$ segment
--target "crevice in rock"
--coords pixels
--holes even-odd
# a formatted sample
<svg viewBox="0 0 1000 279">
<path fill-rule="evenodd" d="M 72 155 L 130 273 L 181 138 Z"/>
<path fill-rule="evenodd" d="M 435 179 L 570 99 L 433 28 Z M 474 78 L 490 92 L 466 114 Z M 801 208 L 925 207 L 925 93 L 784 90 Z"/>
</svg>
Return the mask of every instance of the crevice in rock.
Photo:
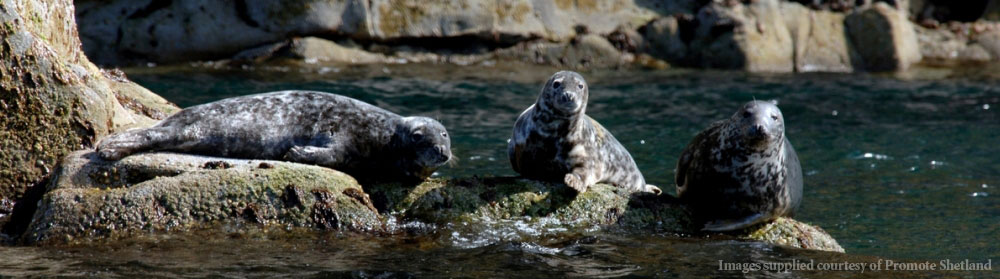
<svg viewBox="0 0 1000 279">
<path fill-rule="evenodd" d="M 30 224 L 37 209 L 37 205 L 46 192 L 47 186 L 51 180 L 51 176 L 48 176 L 25 190 L 24 194 L 21 197 L 14 205 L 13 209 L 10 214 L 8 222 L 0 227 L 0 232 L 9 236 L 11 240 L 17 240 L 27 229 Z"/>
<path fill-rule="evenodd" d="M 256 21 L 249 15 L 249 11 L 247 5 L 246 0 L 236 0 L 235 5 L 236 13 L 237 17 L 247 25 L 251 27 L 256 28 L 260 27 L 260 24 Z"/>
</svg>

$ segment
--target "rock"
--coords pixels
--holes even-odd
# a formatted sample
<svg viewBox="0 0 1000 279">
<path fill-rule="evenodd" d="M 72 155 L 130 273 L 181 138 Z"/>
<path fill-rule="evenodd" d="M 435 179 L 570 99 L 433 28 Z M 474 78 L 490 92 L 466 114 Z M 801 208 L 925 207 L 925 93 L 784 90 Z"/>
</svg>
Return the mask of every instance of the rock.
<svg viewBox="0 0 1000 279">
<path fill-rule="evenodd" d="M 267 44 L 242 51 L 233 56 L 232 61 L 241 62 L 257 63 L 276 58 L 286 58 L 302 60 L 308 63 L 326 62 L 334 64 L 365 64 L 390 62 L 386 56 L 369 52 L 361 49 L 345 47 L 329 40 L 315 37 L 306 37 L 304 38 L 296 38 L 276 43 Z"/>
<path fill-rule="evenodd" d="M 995 60 L 1000 60 L 1000 29 L 995 29 L 988 32 L 976 36 L 975 40 L 978 45 L 982 46 L 991 56 Z"/>
<path fill-rule="evenodd" d="M 714 1 L 700 10 L 697 15 L 698 25 L 690 48 L 698 66 L 708 68 L 741 69 L 752 72 L 792 72 L 794 68 L 794 49 L 792 40 L 781 14 L 777 0 L 761 0 L 746 4 L 737 4 L 729 5 L 723 1 Z"/>
<path fill-rule="evenodd" d="M 826 11 L 817 11 L 811 10 L 797 3 L 786 2 L 781 4 L 782 14 L 794 43 L 794 60 L 796 72 L 852 72 L 856 66 L 862 67 L 858 54 L 851 46 L 844 27 L 845 14 Z"/>
<path fill-rule="evenodd" d="M 924 62 L 943 65 L 952 65 L 960 63 L 973 62 L 988 62 L 1000 56 L 1000 52 L 991 53 L 985 46 L 989 44 L 990 37 L 989 32 L 978 35 L 975 39 L 971 41 L 963 36 L 959 36 L 947 29 L 941 28 L 933 29 L 916 26 L 915 30 L 917 34 L 919 46 Z"/>
<path fill-rule="evenodd" d="M 501 222 L 509 220 L 518 220 L 527 225 L 557 225 L 565 228 L 586 227 L 597 225 L 647 229 L 687 235 L 696 234 L 687 212 L 671 195 L 656 196 L 642 193 L 631 196 L 610 185 L 597 184 L 581 195 L 560 184 L 552 184 L 511 177 L 489 178 L 454 179 L 448 180 L 432 179 L 413 188 L 389 184 L 366 187 L 376 207 L 385 212 L 391 212 L 406 220 L 417 220 L 438 224 Z M 828 234 L 820 228 L 786 218 L 780 218 L 774 222 L 735 233 L 737 238 L 799 248 L 829 251 L 843 252 L 843 248 Z"/>
<path fill-rule="evenodd" d="M 0 153 L 0 205 L 8 205 L 21 198 L 26 189 L 45 180 L 54 169 L 60 158 L 71 151 L 90 147 L 107 134 L 133 127 L 147 126 L 178 109 L 172 104 L 130 81 L 119 71 L 103 71 L 90 62 L 80 49 L 72 0 L 43 1 L 21 0 L 4 0 L 0 6 L 0 58 L 0 110 L 5 112 L 0 120 Z M 35 201 L 26 201 L 24 206 L 33 206 Z"/>
<path fill-rule="evenodd" d="M 340 172 L 322 167 L 277 161 L 228 159 L 170 153 L 142 153 L 114 162 L 100 160 L 92 150 L 73 152 L 64 159 L 41 201 L 27 232 L 20 237 L 23 242 L 45 244 L 124 238 L 150 232 L 183 232 L 191 229 L 212 230 L 223 224 L 222 230 L 239 231 L 260 227 L 303 228 L 364 232 L 392 232 L 394 219 L 404 223 L 414 221 L 440 226 L 464 225 L 503 229 L 523 225 L 561 230 L 614 226 L 699 235 L 689 220 L 686 210 L 670 195 L 630 194 L 610 185 L 598 184 L 581 194 L 563 185 L 510 177 L 431 179 L 417 185 L 383 184 L 361 186 L 352 178 Z M 832 251 L 842 251 L 833 239 L 820 229 L 788 219 L 780 219 L 774 223 L 735 233 L 734 237 L 787 246 Z"/>
<path fill-rule="evenodd" d="M 828 234 L 825 231 L 818 227 L 802 223 L 786 217 L 780 217 L 774 221 L 763 225 L 753 229 L 743 237 L 746 239 L 764 242 L 779 245 L 805 249 L 839 252 L 845 252 L 843 248 Z"/>
<path fill-rule="evenodd" d="M 919 62 L 922 58 L 913 25 L 907 18 L 905 14 L 882 2 L 877 2 L 869 8 L 852 13 L 847 16 L 845 21 L 853 45 L 864 61 L 865 69 L 871 71 L 897 71 L 906 70 L 911 64 Z"/>
<path fill-rule="evenodd" d="M 43 198 L 27 231 L 21 238 L 28 243 L 57 243 L 72 239 L 82 241 L 119 238 L 142 232 L 182 230 L 229 222 L 239 222 L 286 227 L 306 227 L 355 231 L 379 230 L 382 223 L 370 200 L 353 178 L 335 170 L 314 166 L 274 161 L 227 159 L 167 153 L 149 153 L 130 156 L 115 162 L 100 160 L 92 150 L 73 152 L 65 158 Z M 261 169 L 262 162 L 271 166 Z"/>
<path fill-rule="evenodd" d="M 210 2 L 186 0 L 166 1 L 112 1 L 90 0 L 80 1 L 78 13 L 82 28 L 80 32 L 87 53 L 101 63 L 117 65 L 148 61 L 166 63 L 227 58 L 241 51 L 270 43 L 280 42 L 295 36 L 341 36 L 364 42 L 394 42 L 416 39 L 439 40 L 442 45 L 455 38 L 490 46 L 508 46 L 537 39 L 562 42 L 581 35 L 577 30 L 586 30 L 591 34 L 606 35 L 623 26 L 634 29 L 661 14 L 689 12 L 700 4 L 696 0 L 674 1 L 664 3 L 625 0 L 607 1 L 541 1 L 523 0 L 503 1 L 485 0 L 467 1 L 455 0 L 426 2 L 413 0 L 337 1 L 309 0 L 294 3 L 250 0 L 225 2 Z M 463 50 L 467 43 L 450 47 Z"/>
<path fill-rule="evenodd" d="M 306 61 L 313 61 L 354 64 L 366 64 L 384 62 L 388 60 L 385 56 L 368 52 L 357 48 L 348 48 L 331 41 L 314 37 L 307 37 L 303 38 L 296 38 L 292 40 L 289 51 L 292 57 L 303 59 Z"/>
<path fill-rule="evenodd" d="M 501 59 L 511 59 L 570 68 L 589 68 L 593 67 L 602 68 L 616 67 L 631 62 L 631 57 L 623 54 L 605 38 L 594 34 L 587 34 L 575 38 L 569 42 L 559 43 L 534 41 L 498 51 L 495 56 Z"/>
<path fill-rule="evenodd" d="M 667 16 L 655 20 L 643 27 L 644 43 L 642 47 L 644 53 L 647 53 L 654 57 L 673 63 L 678 63 L 687 57 L 687 45 L 681 38 L 680 26 L 677 18 L 673 16 Z"/>
</svg>

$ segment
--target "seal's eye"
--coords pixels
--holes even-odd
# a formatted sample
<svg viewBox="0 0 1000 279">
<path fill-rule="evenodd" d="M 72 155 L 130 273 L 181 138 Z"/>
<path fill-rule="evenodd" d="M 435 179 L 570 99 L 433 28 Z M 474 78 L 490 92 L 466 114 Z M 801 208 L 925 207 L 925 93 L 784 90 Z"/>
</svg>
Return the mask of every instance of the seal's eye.
<svg viewBox="0 0 1000 279">
<path fill-rule="evenodd" d="M 422 141 L 424 137 L 422 132 L 418 132 L 420 131 L 413 133 L 411 137 L 414 142 L 418 142 Z"/>
<path fill-rule="evenodd" d="M 561 81 L 554 81 L 552 86 L 554 89 L 558 89 L 561 88 Z"/>
<path fill-rule="evenodd" d="M 581 91 L 584 87 L 585 86 L 581 83 L 582 84 L 578 84 L 578 89 L 581 89 Z"/>
<path fill-rule="evenodd" d="M 778 121 L 778 116 L 774 114 L 771 115 L 772 120 L 777 121 Z"/>
<path fill-rule="evenodd" d="M 752 112 L 749 110 L 745 110 L 743 113 L 743 117 L 748 118 L 752 116 Z"/>
<path fill-rule="evenodd" d="M 447 132 L 442 132 L 441 135 L 443 138 L 448 138 L 448 136 Z"/>
</svg>

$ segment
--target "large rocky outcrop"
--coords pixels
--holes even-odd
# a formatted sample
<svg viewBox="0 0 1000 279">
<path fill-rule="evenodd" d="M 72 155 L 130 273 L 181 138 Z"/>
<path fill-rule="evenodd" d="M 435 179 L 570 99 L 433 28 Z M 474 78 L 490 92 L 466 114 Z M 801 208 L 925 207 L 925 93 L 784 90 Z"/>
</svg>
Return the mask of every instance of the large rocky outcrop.
<svg viewBox="0 0 1000 279">
<path fill-rule="evenodd" d="M 700 10 L 697 15 L 698 26 L 690 47 L 699 66 L 710 68 L 741 69 L 753 72 L 792 72 L 794 68 L 793 58 L 794 52 L 792 38 L 782 16 L 778 0 L 759 0 L 746 5 L 725 1 L 715 1 Z"/>
<path fill-rule="evenodd" d="M 842 13 L 819 10 L 811 10 L 797 3 L 787 2 L 781 5 L 782 15 L 793 41 L 795 72 L 849 72 L 863 68 L 859 55 L 852 46 L 845 28 L 844 21 L 846 16 Z"/>
<path fill-rule="evenodd" d="M 102 161 L 91 151 L 77 151 L 66 157 L 43 198 L 30 226 L 22 239 L 30 243 L 43 243 L 118 238 L 148 232 L 181 231 L 193 228 L 209 228 L 219 224 L 230 225 L 276 226 L 280 228 L 300 227 L 337 230 L 387 232 L 395 221 L 419 221 L 442 226 L 465 224 L 500 227 L 521 225 L 547 227 L 561 230 L 599 226 L 620 226 L 688 234 L 692 233 L 685 209 L 669 196 L 630 195 L 613 186 L 598 184 L 582 195 L 564 186 L 516 178 L 499 177 L 495 178 L 431 179 L 418 185 L 382 184 L 362 187 L 351 177 L 331 169 L 288 162 L 228 159 L 168 153 L 153 153 L 133 155 L 116 162 Z M 832 251 L 844 251 L 830 236 L 818 228 L 788 219 L 780 219 L 771 224 L 736 233 L 736 237 L 795 247 Z"/>
<path fill-rule="evenodd" d="M 922 58 L 913 25 L 907 18 L 905 12 L 896 9 L 883 2 L 879 2 L 866 9 L 855 12 L 847 16 L 845 22 L 852 41 L 855 48 L 861 56 L 867 70 L 878 71 L 905 70 L 914 63 L 919 62 Z"/>
<path fill-rule="evenodd" d="M 175 1 L 87 1 L 79 1 L 79 18 L 85 50 L 92 58 L 106 64 L 118 65 L 142 62 L 173 63 L 196 60 L 234 59 L 243 62 L 261 62 L 275 55 L 322 62 L 309 56 L 277 52 L 300 40 L 308 45 L 333 48 L 332 52 L 314 48 L 308 52 L 321 54 L 328 62 L 355 64 L 411 62 L 435 62 L 478 63 L 486 59 L 521 60 L 562 67 L 611 68 L 632 62 L 636 58 L 654 57 L 676 64 L 707 68 L 739 69 L 754 72 L 835 72 L 904 70 L 921 58 L 911 23 L 907 19 L 908 1 L 887 1 L 857 6 L 849 1 L 828 1 L 808 7 L 787 0 L 731 1 L 653 1 L 637 0 L 591 1 L 483 0 L 470 1 L 358 0 L 311 0 L 288 2 L 245 0 L 229 2 Z"/>
<path fill-rule="evenodd" d="M 19 199 L 26 189 L 46 178 L 52 171 L 60 158 L 71 151 L 90 147 L 104 135 L 131 127 L 149 125 L 177 108 L 149 91 L 127 80 L 121 72 L 101 70 L 89 61 L 80 48 L 80 41 L 77 34 L 73 2 L 68 0 L 41 1 L 23 0 L 0 0 L 0 108 L 4 113 L 0 123 L 0 159 L 0 220 L 11 211 L 15 200 Z"/>
<path fill-rule="evenodd" d="M 174 62 L 225 58 L 243 50 L 297 36 L 308 35 L 349 38 L 365 42 L 412 43 L 416 40 L 465 38 L 465 42 L 476 42 L 485 46 L 508 45 L 535 38 L 553 41 L 567 41 L 583 30 L 600 35 L 608 34 L 621 26 L 636 27 L 647 22 L 658 15 L 690 10 L 698 1 L 671 1 L 667 2 L 636 0 L 594 1 L 537 1 L 527 0 L 505 1 L 488 0 L 472 1 L 440 1 L 388 0 L 370 1 L 348 0 L 342 1 L 310 0 L 293 2 L 244 0 L 225 2 L 183 1 L 146 1 L 78 1 L 78 14 L 86 52 L 95 60 L 107 64 L 120 64 L 139 61 Z"/>
</svg>

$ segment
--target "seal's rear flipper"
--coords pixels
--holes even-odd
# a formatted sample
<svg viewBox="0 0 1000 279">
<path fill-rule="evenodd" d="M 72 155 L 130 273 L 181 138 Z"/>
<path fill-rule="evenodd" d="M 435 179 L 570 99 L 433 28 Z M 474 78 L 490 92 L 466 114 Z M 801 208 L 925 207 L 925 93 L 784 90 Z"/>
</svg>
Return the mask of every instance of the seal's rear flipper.
<svg viewBox="0 0 1000 279">
<path fill-rule="evenodd" d="M 708 223 L 702 228 L 703 231 L 718 232 L 732 231 L 734 230 L 743 229 L 753 225 L 769 221 L 769 220 L 773 219 L 771 214 L 756 213 L 741 219 L 716 220 Z"/>
<path fill-rule="evenodd" d="M 154 145 L 161 144 L 163 137 L 161 130 L 164 128 L 147 128 L 143 129 L 134 129 L 108 136 L 99 143 L 96 149 L 98 154 L 102 159 L 109 160 L 118 160 L 132 154 L 150 150 Z"/>
</svg>

